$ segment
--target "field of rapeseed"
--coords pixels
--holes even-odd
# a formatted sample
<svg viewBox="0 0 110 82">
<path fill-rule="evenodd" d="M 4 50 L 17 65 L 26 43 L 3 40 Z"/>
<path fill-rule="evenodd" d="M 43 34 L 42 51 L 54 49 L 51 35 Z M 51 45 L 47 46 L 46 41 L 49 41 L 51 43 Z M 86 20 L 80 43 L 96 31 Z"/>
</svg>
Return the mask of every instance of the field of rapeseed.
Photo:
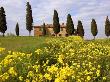
<svg viewBox="0 0 110 82">
<path fill-rule="evenodd" d="M 36 49 L 34 53 L 28 53 L 30 54 L 25 53 L 8 51 L 7 54 L 7 55 L 0 63 L 0 82 L 110 82 L 110 46 L 100 43 L 102 42 L 95 41 L 97 42 L 91 42 L 93 41 L 87 42 L 82 39 L 83 38 L 77 37 L 66 37 L 64 38 L 55 38 L 47 39 L 46 42 L 47 47 L 45 47 L 41 49 Z M 3 55 L 5 50 L 5 48 L 0 48 L 0 55 Z"/>
</svg>

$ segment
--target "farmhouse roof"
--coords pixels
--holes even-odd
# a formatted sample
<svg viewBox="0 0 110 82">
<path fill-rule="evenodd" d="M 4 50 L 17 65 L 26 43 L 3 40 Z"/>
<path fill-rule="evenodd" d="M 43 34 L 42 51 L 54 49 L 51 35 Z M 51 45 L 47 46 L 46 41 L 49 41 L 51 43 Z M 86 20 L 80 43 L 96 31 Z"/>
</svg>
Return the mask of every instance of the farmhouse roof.
<svg viewBox="0 0 110 82">
<path fill-rule="evenodd" d="M 46 27 L 49 28 L 53 28 L 53 25 L 51 24 L 46 24 Z M 61 28 L 65 28 L 67 26 L 63 24 L 65 23 L 62 23 Z M 41 28 L 42 26 L 43 25 L 39 26 L 34 26 L 34 28 Z"/>
</svg>

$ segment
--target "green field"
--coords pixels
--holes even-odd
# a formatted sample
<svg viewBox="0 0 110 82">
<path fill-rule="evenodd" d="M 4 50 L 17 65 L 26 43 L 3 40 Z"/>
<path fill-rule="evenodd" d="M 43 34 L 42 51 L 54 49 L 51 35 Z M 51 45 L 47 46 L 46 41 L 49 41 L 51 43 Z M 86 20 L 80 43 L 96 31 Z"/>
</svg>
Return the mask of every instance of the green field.
<svg viewBox="0 0 110 82">
<path fill-rule="evenodd" d="M 45 40 L 50 37 L 33 37 L 23 36 L 25 37 L 21 36 L 23 37 L 0 37 L 0 47 L 7 49 L 5 51 L 6 54 L 8 50 L 9 51 L 16 51 L 28 53 L 33 53 L 37 48 L 41 48 L 47 45 L 45 45 Z M 5 53 L 4 55 L 0 56 L 0 60 L 4 58 L 6 55 Z"/>
<path fill-rule="evenodd" d="M 21 37 L 0 37 L 0 47 L 6 48 L 6 50 L 16 51 L 29 52 L 35 51 L 36 48 L 41 48 L 45 46 L 46 46 L 45 43 L 47 38 L 48 39 L 53 37 L 33 37 L 35 36 L 31 37 L 33 36 L 29 37 L 27 36 L 23 36 Z M 92 42 L 97 43 L 97 42 L 101 44 L 110 45 L 110 39 L 97 39 L 95 40 L 91 40 L 87 41 L 85 40 L 87 43 Z"/>
<path fill-rule="evenodd" d="M 49 38 L 47 37 L 29 37 L 23 36 L 25 37 L 0 37 L 0 47 L 6 48 L 6 50 L 17 51 L 28 52 L 29 53 L 33 51 L 37 48 L 43 48 L 41 47 L 45 46 L 45 42 L 46 38 Z"/>
<path fill-rule="evenodd" d="M 62 38 L 50 37 L 0 37 L 0 81 L 3 82 L 110 82 L 110 39 L 104 39 L 88 40 L 84 40 L 80 37 L 76 36 L 74 37 L 66 37 Z M 2 47 L 6 49 L 7 50 L 2 50 L 1 46 Z"/>
<path fill-rule="evenodd" d="M 38 48 L 42 48 L 46 46 L 45 42 L 47 41 L 45 40 L 53 37 L 39 37 L 29 36 L 31 37 L 26 36 L 22 36 L 20 37 L 0 37 L 0 47 L 5 48 L 6 48 L 6 51 L 11 51 L 9 50 L 14 51 L 18 51 L 23 52 L 30 53 L 34 51 Z M 88 43 L 92 42 L 97 43 L 97 42 L 101 44 L 108 45 L 109 47 L 110 43 L 110 39 L 95 39 L 97 40 L 92 40 L 86 41 L 86 40 L 84 41 Z"/>
</svg>

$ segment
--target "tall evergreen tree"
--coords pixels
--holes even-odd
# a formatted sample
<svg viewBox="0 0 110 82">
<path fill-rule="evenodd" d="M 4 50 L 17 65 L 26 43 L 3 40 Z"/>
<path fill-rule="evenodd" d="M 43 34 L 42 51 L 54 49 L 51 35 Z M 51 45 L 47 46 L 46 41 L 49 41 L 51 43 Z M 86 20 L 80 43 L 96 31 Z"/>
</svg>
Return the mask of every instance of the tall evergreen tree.
<svg viewBox="0 0 110 82">
<path fill-rule="evenodd" d="M 3 36 L 4 38 L 4 34 L 7 29 L 7 25 L 6 18 L 5 11 L 3 7 L 1 7 L 0 10 L 0 32 L 3 33 Z"/>
<path fill-rule="evenodd" d="M 19 24 L 17 22 L 15 30 L 17 36 L 19 36 Z"/>
<path fill-rule="evenodd" d="M 43 29 L 43 36 L 47 35 L 46 34 L 46 27 L 44 22 L 42 27 Z"/>
<path fill-rule="evenodd" d="M 83 39 L 84 33 L 84 31 L 83 26 L 81 21 L 79 19 L 77 27 L 77 33 L 79 37 L 80 35 Z"/>
<path fill-rule="evenodd" d="M 97 25 L 95 19 L 92 19 L 91 26 L 91 32 L 94 37 L 95 40 L 95 36 L 96 36 L 98 32 Z"/>
<path fill-rule="evenodd" d="M 53 23 L 53 30 L 56 36 L 57 36 L 57 35 L 60 31 L 60 27 L 58 14 L 56 10 L 54 10 Z"/>
<path fill-rule="evenodd" d="M 0 31 L 1 33 L 2 21 L 2 12 L 0 7 Z"/>
<path fill-rule="evenodd" d="M 105 23 L 105 34 L 108 38 L 110 35 L 110 22 L 108 16 L 107 17 Z"/>
<path fill-rule="evenodd" d="M 74 33 L 74 26 L 73 21 L 70 14 L 68 14 L 67 19 L 66 27 L 66 31 L 68 34 L 69 35 L 75 34 Z"/>
<path fill-rule="evenodd" d="M 32 10 L 31 6 L 28 1 L 27 3 L 26 16 L 26 28 L 29 32 L 29 37 L 31 34 L 31 30 L 33 30 L 33 23 Z"/>
</svg>

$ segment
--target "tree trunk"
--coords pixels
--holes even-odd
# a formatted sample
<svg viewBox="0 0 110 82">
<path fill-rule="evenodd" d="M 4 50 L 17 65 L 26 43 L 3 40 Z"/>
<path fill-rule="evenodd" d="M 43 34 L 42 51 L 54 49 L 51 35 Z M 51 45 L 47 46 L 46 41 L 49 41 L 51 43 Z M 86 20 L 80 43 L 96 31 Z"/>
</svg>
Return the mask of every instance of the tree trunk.
<svg viewBox="0 0 110 82">
<path fill-rule="evenodd" d="M 4 38 L 4 34 L 3 32 L 3 36 Z"/>
<path fill-rule="evenodd" d="M 31 36 L 31 31 L 29 31 L 29 36 Z"/>
<path fill-rule="evenodd" d="M 94 39 L 95 41 L 95 37 L 94 35 Z"/>
<path fill-rule="evenodd" d="M 55 34 L 56 36 L 57 38 L 57 34 Z"/>
</svg>

